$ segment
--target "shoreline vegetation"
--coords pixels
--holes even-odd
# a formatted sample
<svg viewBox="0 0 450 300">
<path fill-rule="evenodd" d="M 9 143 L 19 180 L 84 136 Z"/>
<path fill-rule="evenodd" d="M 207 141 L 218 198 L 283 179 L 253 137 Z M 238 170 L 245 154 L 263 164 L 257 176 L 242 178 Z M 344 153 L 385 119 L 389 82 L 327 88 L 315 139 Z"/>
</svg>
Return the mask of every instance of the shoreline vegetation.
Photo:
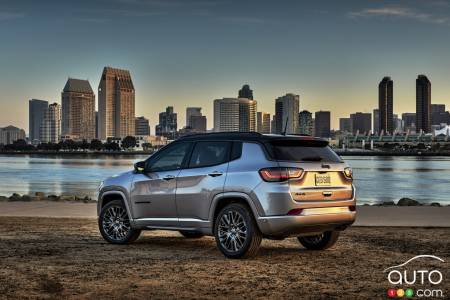
<svg viewBox="0 0 450 300">
<path fill-rule="evenodd" d="M 0 151 L 0 155 L 49 155 L 72 156 L 76 155 L 89 156 L 126 156 L 149 155 L 154 154 L 154 150 L 147 151 L 139 150 L 108 151 L 108 150 L 101 151 L 83 150 L 14 150 L 16 151 L 8 150 Z M 424 156 L 428 157 L 433 156 L 450 156 L 450 151 L 441 151 L 419 150 L 404 150 L 400 151 L 390 150 L 363 150 L 357 149 L 346 151 L 339 149 L 333 149 L 339 156 Z"/>
<path fill-rule="evenodd" d="M 22 195 L 15 193 L 9 196 L 0 196 L 0 202 L 23 202 L 42 201 L 65 202 L 71 202 L 96 203 L 98 199 L 94 199 L 88 196 L 83 196 L 68 194 L 54 195 L 56 194 L 48 194 L 41 192 L 36 192 L 30 195 L 29 194 Z M 404 197 L 396 202 L 392 201 L 387 201 L 371 204 L 361 204 L 364 206 L 426 206 L 441 207 L 446 205 L 438 202 L 422 203 L 416 200 L 409 198 Z"/>
</svg>

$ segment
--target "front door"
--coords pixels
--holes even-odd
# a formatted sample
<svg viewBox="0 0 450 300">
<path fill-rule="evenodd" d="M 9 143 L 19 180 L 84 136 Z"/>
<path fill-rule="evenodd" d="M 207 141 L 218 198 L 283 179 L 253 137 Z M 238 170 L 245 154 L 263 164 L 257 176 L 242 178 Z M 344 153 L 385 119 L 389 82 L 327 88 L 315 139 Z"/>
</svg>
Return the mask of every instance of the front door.
<svg viewBox="0 0 450 300">
<path fill-rule="evenodd" d="M 181 169 L 186 162 L 192 146 L 191 142 L 179 142 L 171 145 L 156 154 L 148 160 L 146 165 L 145 170 L 142 174 L 136 174 L 133 181 L 131 198 L 133 215 L 135 219 L 142 221 L 149 225 L 172 226 L 178 225 L 178 218 L 175 197 L 177 182 L 177 177 Z"/>
<path fill-rule="evenodd" d="M 181 226 L 190 226 L 189 222 L 197 222 L 207 221 L 212 198 L 217 194 L 223 192 L 230 154 L 231 142 L 225 141 L 210 141 L 206 142 L 197 142 L 194 147 L 189 163 L 186 168 L 183 168 L 178 175 L 177 181 L 176 202 L 178 209 L 178 214 Z"/>
</svg>

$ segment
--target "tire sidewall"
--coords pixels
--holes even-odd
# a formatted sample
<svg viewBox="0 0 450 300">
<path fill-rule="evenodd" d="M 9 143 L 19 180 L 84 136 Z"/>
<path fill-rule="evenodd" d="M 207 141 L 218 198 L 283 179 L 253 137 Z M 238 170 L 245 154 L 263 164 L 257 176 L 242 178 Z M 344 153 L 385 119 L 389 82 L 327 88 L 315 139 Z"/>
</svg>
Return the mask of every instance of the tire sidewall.
<svg viewBox="0 0 450 300">
<path fill-rule="evenodd" d="M 110 207 L 117 206 L 122 208 L 126 210 L 125 206 L 121 200 L 113 200 L 105 205 L 102 209 L 98 219 L 98 222 L 99 230 L 103 238 L 110 243 L 115 244 L 126 244 L 132 242 L 135 234 L 136 234 L 136 231 L 131 228 L 125 238 L 121 240 L 115 240 L 110 238 L 103 228 L 103 219 L 106 212 Z"/>
<path fill-rule="evenodd" d="M 214 234 L 217 246 L 222 253 L 227 257 L 232 258 L 239 258 L 245 256 L 251 245 L 252 239 L 254 238 L 255 230 L 257 230 L 253 221 L 253 218 L 249 211 L 246 207 L 242 205 L 237 203 L 233 203 L 226 206 L 220 211 L 215 220 L 214 225 Z M 232 210 L 236 211 L 241 214 L 244 219 L 247 229 L 247 237 L 242 248 L 238 252 L 233 252 L 229 251 L 221 245 L 220 240 L 218 236 L 218 232 L 219 222 L 222 216 Z"/>
</svg>

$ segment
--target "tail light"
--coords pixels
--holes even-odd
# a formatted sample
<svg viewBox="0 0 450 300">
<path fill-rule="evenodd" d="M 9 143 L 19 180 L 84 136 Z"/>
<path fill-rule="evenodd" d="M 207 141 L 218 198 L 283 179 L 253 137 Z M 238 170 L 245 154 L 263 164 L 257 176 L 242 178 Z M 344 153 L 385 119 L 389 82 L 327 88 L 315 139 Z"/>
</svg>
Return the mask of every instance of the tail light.
<svg viewBox="0 0 450 300">
<path fill-rule="evenodd" d="M 345 177 L 348 179 L 353 179 L 353 172 L 351 168 L 347 167 L 343 170 L 345 171 L 343 172 Z"/>
<path fill-rule="evenodd" d="M 269 182 L 281 182 L 296 178 L 301 178 L 303 174 L 304 170 L 300 168 L 291 168 L 279 167 L 276 167 L 272 168 L 266 168 L 259 170 L 259 173 L 263 180 Z"/>
</svg>

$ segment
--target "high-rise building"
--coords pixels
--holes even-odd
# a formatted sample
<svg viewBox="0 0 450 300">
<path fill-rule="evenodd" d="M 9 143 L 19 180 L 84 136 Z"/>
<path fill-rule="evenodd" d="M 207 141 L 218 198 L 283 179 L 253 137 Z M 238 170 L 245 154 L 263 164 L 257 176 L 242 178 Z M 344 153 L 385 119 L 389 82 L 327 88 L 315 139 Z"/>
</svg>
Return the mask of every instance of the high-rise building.
<svg viewBox="0 0 450 300">
<path fill-rule="evenodd" d="M 257 105 L 257 101 L 255 100 L 251 100 L 247 98 L 239 98 L 239 131 L 242 132 L 255 132 L 256 130 L 256 119 Z"/>
<path fill-rule="evenodd" d="M 244 98 L 225 98 L 214 100 L 214 132 L 238 131 L 245 132 L 256 131 L 256 119 L 257 101 Z"/>
<path fill-rule="evenodd" d="M 339 118 L 339 130 L 344 133 L 351 133 L 353 132 L 352 127 L 352 122 L 351 118 Z"/>
<path fill-rule="evenodd" d="M 403 113 L 402 115 L 402 119 L 403 123 L 404 131 L 408 131 L 415 133 L 416 131 L 416 114 L 414 113 Z"/>
<path fill-rule="evenodd" d="M 253 100 L 253 90 L 251 90 L 248 84 L 244 84 L 242 88 L 238 93 L 238 98 L 246 98 L 252 100 Z"/>
<path fill-rule="evenodd" d="M 416 80 L 416 131 L 418 132 L 422 131 L 426 133 L 431 132 L 431 83 L 428 78 L 424 75 L 418 75 L 418 78 Z"/>
<path fill-rule="evenodd" d="M 95 138 L 95 95 L 88 80 L 69 78 L 66 83 L 62 93 L 62 103 L 61 134 L 76 140 L 91 140 Z"/>
<path fill-rule="evenodd" d="M 374 109 L 373 112 L 373 123 L 372 132 L 375 133 L 379 133 L 380 124 L 379 117 L 379 109 Z"/>
<path fill-rule="evenodd" d="M 390 77 L 384 77 L 379 84 L 378 90 L 379 92 L 379 132 L 384 131 L 384 133 L 393 133 L 394 128 L 393 121 L 393 82 Z"/>
<path fill-rule="evenodd" d="M 3 128 L 0 128 L 0 144 L 7 145 L 7 144 L 11 144 L 20 139 L 25 140 L 26 136 L 24 130 L 11 125 Z"/>
<path fill-rule="evenodd" d="M 239 131 L 239 100 L 236 98 L 223 98 L 214 100 L 214 132 L 228 132 Z"/>
<path fill-rule="evenodd" d="M 95 114 L 95 137 L 96 139 L 100 138 L 98 136 L 98 111 L 96 111 Z"/>
<path fill-rule="evenodd" d="M 299 122 L 299 133 L 301 134 L 310 135 L 312 136 L 314 133 L 314 131 L 312 113 L 306 110 L 302 110 L 304 111 L 299 112 L 298 116 Z"/>
<path fill-rule="evenodd" d="M 271 123 L 270 128 L 271 128 L 270 133 L 272 134 L 276 134 L 276 115 L 274 115 L 276 114 L 272 115 Z"/>
<path fill-rule="evenodd" d="M 161 112 L 159 115 L 159 123 L 155 128 L 155 134 L 158 136 L 163 136 L 169 139 L 175 139 L 177 136 L 177 113 L 174 112 L 174 108 L 172 106 L 168 106 L 165 112 Z"/>
<path fill-rule="evenodd" d="M 192 116 L 202 116 L 201 107 L 187 107 L 186 110 L 186 127 L 188 127 L 192 128 L 191 119 Z"/>
<path fill-rule="evenodd" d="M 113 137 L 122 138 L 126 136 L 135 136 L 135 91 L 131 76 L 129 71 L 109 67 L 105 67 L 102 74 L 98 90 L 99 132 L 99 138 L 103 140 L 109 137 Z"/>
<path fill-rule="evenodd" d="M 270 113 L 266 112 L 257 112 L 257 127 L 256 131 L 263 134 L 267 134 L 271 133 L 270 127 L 271 123 L 271 120 Z"/>
<path fill-rule="evenodd" d="M 61 135 L 61 107 L 58 103 L 54 103 L 49 105 L 46 112 L 43 120 L 40 127 L 40 141 L 44 143 L 58 143 Z"/>
<path fill-rule="evenodd" d="M 36 143 L 40 141 L 40 127 L 43 120 L 48 107 L 48 101 L 35 99 L 31 99 L 29 102 L 29 139 L 32 143 Z"/>
<path fill-rule="evenodd" d="M 193 132 L 197 133 L 201 133 L 206 132 L 207 122 L 206 116 L 200 115 L 194 115 L 190 117 L 190 127 Z"/>
<path fill-rule="evenodd" d="M 135 120 L 135 135 L 138 136 L 148 136 L 150 135 L 150 131 L 149 120 L 147 119 L 143 116 L 139 117 L 136 117 Z"/>
<path fill-rule="evenodd" d="M 317 111 L 319 112 L 315 112 L 315 135 L 319 137 L 328 138 L 329 138 L 331 134 L 330 123 L 331 115 L 330 111 Z"/>
<path fill-rule="evenodd" d="M 284 133 L 289 134 L 294 134 L 299 133 L 298 115 L 299 111 L 299 104 L 300 100 L 299 95 L 295 95 L 291 93 L 289 93 L 284 96 L 279 97 L 275 101 L 276 130 L 275 132 L 278 134 Z"/>
<path fill-rule="evenodd" d="M 358 112 L 350 115 L 352 129 L 353 133 L 355 133 L 359 131 L 359 133 L 364 134 L 369 133 L 367 132 L 371 131 L 372 126 L 372 122 L 371 113 L 366 113 Z"/>
<path fill-rule="evenodd" d="M 434 113 L 445 113 L 445 104 L 431 104 L 431 111 L 432 115 Z"/>
<path fill-rule="evenodd" d="M 393 115 L 394 125 L 394 132 L 395 132 L 399 133 L 404 131 L 404 123 L 402 119 L 397 116 L 399 115 L 395 114 Z"/>
</svg>

